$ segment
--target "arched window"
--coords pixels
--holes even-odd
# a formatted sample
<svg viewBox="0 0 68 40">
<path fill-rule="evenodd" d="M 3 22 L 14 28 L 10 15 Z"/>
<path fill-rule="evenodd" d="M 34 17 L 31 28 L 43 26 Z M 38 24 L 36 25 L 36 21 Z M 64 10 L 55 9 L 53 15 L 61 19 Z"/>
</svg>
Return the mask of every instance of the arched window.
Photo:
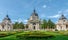
<svg viewBox="0 0 68 40">
<path fill-rule="evenodd" d="M 62 30 L 62 26 L 60 26 L 60 30 Z"/>
<path fill-rule="evenodd" d="M 1 27 L 4 29 L 4 26 Z"/>
<path fill-rule="evenodd" d="M 36 25 L 36 23 L 33 23 L 33 25 Z"/>
<path fill-rule="evenodd" d="M 68 28 L 68 25 L 66 25 L 66 28 Z"/>
<path fill-rule="evenodd" d="M 9 27 L 8 28 L 9 30 Z"/>
</svg>

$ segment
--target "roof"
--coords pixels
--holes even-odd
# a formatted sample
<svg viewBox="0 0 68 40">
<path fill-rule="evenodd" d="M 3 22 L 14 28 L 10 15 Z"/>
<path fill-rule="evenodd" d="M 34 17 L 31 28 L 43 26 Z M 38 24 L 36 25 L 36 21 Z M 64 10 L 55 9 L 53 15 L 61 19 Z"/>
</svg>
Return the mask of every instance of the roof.
<svg viewBox="0 0 68 40">
<path fill-rule="evenodd" d="M 7 14 L 6 17 L 5 16 L 4 20 L 10 20 L 9 16 Z"/>
<path fill-rule="evenodd" d="M 34 8 L 32 15 L 33 16 L 38 16 L 38 14 L 37 14 L 35 9 Z"/>
<path fill-rule="evenodd" d="M 60 18 L 59 19 L 59 20 L 68 19 L 62 14 Z"/>
</svg>

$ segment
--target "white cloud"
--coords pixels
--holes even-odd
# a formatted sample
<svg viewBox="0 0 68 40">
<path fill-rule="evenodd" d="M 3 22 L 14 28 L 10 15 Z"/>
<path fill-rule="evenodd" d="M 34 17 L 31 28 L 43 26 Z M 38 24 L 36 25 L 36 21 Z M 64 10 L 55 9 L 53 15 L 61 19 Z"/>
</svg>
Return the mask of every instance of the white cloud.
<svg viewBox="0 0 68 40">
<path fill-rule="evenodd" d="M 12 20 L 12 24 L 13 23 L 17 22 L 17 20 Z"/>
<path fill-rule="evenodd" d="M 16 21 L 20 23 L 20 22 L 24 21 L 20 18 L 16 20 Z"/>
<path fill-rule="evenodd" d="M 68 15 L 68 9 L 64 9 L 66 10 L 62 10 L 58 11 L 58 14 L 50 16 L 47 17 L 49 18 L 59 18 L 63 13 L 65 17 L 66 16 Z"/>
<path fill-rule="evenodd" d="M 64 14 L 66 17 L 68 14 L 68 9 L 64 9 L 66 10 L 61 10 L 57 12 L 60 14 Z"/>
<path fill-rule="evenodd" d="M 60 14 L 55 14 L 57 15 L 50 16 L 47 18 L 59 18 L 60 16 Z"/>
<path fill-rule="evenodd" d="M 23 20 L 24 23 L 27 24 L 27 21 L 29 20 Z"/>
<path fill-rule="evenodd" d="M 41 7 L 45 8 L 48 6 L 44 5 Z"/>
<path fill-rule="evenodd" d="M 29 20 L 24 20 L 24 22 L 27 22 Z"/>
<path fill-rule="evenodd" d="M 26 24 L 28 20 L 23 20 L 19 18 L 18 20 L 12 20 L 12 23 L 19 22 L 19 23 L 22 22 L 25 24 Z"/>
</svg>

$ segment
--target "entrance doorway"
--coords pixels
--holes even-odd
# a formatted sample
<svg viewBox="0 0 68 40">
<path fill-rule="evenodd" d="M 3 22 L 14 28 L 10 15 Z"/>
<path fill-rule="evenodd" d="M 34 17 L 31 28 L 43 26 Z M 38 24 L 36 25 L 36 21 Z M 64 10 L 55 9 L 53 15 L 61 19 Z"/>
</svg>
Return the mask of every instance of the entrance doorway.
<svg viewBox="0 0 68 40">
<path fill-rule="evenodd" d="M 35 26 L 33 28 L 35 31 Z"/>
</svg>

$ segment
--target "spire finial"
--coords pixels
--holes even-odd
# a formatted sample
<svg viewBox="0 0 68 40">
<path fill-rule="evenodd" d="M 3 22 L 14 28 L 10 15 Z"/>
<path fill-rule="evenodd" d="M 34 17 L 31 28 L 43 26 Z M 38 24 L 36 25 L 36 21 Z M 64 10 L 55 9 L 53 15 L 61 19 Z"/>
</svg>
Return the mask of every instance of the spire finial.
<svg viewBox="0 0 68 40">
<path fill-rule="evenodd" d="M 7 18 L 8 16 L 8 10 L 6 16 Z"/>
<path fill-rule="evenodd" d="M 34 14 L 36 11 L 34 7 L 34 9 Z"/>
<path fill-rule="evenodd" d="M 32 15 L 33 17 L 34 15 L 37 16 L 39 15 L 37 14 L 35 9 L 34 8 Z"/>
<path fill-rule="evenodd" d="M 67 19 L 62 12 L 60 19 L 59 17 L 59 20 Z"/>
<path fill-rule="evenodd" d="M 5 16 L 8 17 L 8 14 Z"/>
<path fill-rule="evenodd" d="M 64 16 L 63 12 L 61 15 Z"/>
</svg>

